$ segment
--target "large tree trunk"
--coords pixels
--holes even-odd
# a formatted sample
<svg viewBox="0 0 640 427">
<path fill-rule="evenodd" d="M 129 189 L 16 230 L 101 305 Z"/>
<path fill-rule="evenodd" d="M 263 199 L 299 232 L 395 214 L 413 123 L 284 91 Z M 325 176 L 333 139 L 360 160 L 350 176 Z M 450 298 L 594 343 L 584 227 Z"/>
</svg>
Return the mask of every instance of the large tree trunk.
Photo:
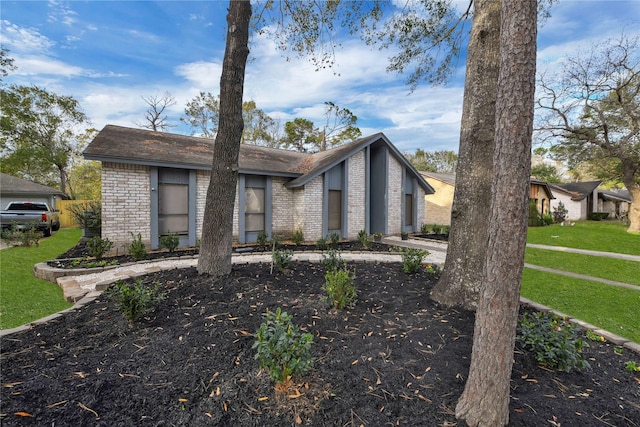
<svg viewBox="0 0 640 427">
<path fill-rule="evenodd" d="M 458 163 L 451 219 L 451 228 L 444 272 L 431 293 L 432 299 L 447 306 L 457 305 L 472 310 L 476 308 L 480 289 L 483 282 L 482 270 L 484 265 L 487 242 L 488 214 L 490 205 L 491 181 L 494 147 L 495 107 L 499 66 L 500 0 L 476 0 L 467 56 L 466 75 Z"/>
<path fill-rule="evenodd" d="M 529 182 L 533 120 L 536 60 L 537 4 L 535 0 L 503 0 L 501 9 L 500 68 L 496 106 L 496 141 L 494 157 L 494 175 L 492 184 L 488 250 L 484 271 L 486 281 L 481 290 L 476 316 L 470 371 L 463 393 L 456 407 L 456 417 L 465 420 L 469 426 L 495 426 L 506 425 L 508 421 L 509 393 L 518 311 L 520 287 L 524 262 L 528 214 Z"/>
<path fill-rule="evenodd" d="M 628 216 L 630 223 L 627 232 L 633 232 L 640 233 L 640 186 L 634 183 L 626 184 L 626 185 L 631 197 L 631 203 L 629 211 Z"/>
<path fill-rule="evenodd" d="M 216 276 L 222 276 L 231 272 L 233 215 L 237 181 L 239 152 L 243 128 L 242 107 L 245 70 L 248 53 L 249 22 L 251 17 L 251 5 L 249 0 L 231 0 L 227 17 L 228 31 L 220 85 L 220 111 L 219 128 L 215 141 L 210 183 L 207 192 L 202 231 L 202 238 L 197 268 L 200 274 L 207 273 Z"/>
</svg>

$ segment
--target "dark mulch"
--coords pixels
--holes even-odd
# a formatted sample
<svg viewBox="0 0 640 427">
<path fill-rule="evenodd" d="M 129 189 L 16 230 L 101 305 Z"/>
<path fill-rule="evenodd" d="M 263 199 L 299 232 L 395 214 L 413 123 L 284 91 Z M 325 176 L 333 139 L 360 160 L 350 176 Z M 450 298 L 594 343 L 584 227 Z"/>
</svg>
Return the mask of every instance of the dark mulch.
<svg viewBox="0 0 640 427">
<path fill-rule="evenodd" d="M 427 295 L 436 278 L 423 271 L 411 276 L 404 274 L 400 264 L 355 263 L 359 296 L 354 309 L 334 311 L 322 300 L 323 265 L 294 262 L 289 272 L 269 274 L 269 265 L 236 265 L 228 278 L 217 282 L 191 268 L 155 273 L 144 278 L 145 283 L 158 283 L 167 296 L 152 316 L 131 327 L 105 295 L 73 312 L 34 328 L 2 338 L 1 425 L 57 426 L 279 426 L 300 424 L 312 426 L 457 425 L 453 412 L 467 378 L 473 331 L 473 313 L 436 306 Z M 640 426 L 640 382 L 623 367 L 626 360 L 639 357 L 627 351 L 617 356 L 611 344 L 592 342 L 586 353 L 593 369 L 582 373 L 566 373 L 540 368 L 530 355 L 516 348 L 511 387 L 510 426 Z M 313 335 L 314 368 L 306 378 L 297 380 L 287 393 L 279 395 L 254 358 L 253 334 L 260 324 L 265 310 L 281 307 L 292 315 L 294 322 Z"/>
<path fill-rule="evenodd" d="M 413 236 L 416 237 L 433 240 L 444 241 L 448 241 L 449 237 L 449 234 L 439 233 L 429 233 L 425 234 L 420 234 Z"/>
</svg>

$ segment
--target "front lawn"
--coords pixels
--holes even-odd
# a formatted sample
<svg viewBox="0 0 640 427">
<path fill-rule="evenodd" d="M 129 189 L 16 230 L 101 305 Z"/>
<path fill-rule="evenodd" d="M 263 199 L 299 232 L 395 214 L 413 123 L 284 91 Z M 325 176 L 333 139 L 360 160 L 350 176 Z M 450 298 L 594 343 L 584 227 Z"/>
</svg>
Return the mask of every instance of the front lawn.
<svg viewBox="0 0 640 427">
<path fill-rule="evenodd" d="M 12 247 L 0 251 L 0 329 L 12 328 L 46 316 L 67 308 L 72 305 L 64 300 L 61 289 L 55 284 L 33 277 L 33 266 L 37 263 L 53 259 L 77 244 L 81 236 L 81 229 L 60 229 L 52 236 L 41 240 L 39 246 L 25 247 Z"/>
<path fill-rule="evenodd" d="M 526 248 L 525 262 L 531 264 L 544 267 L 611 280 L 640 286 L 640 262 L 627 260 L 565 252 L 532 248 Z"/>
<path fill-rule="evenodd" d="M 640 318 L 638 314 L 640 310 L 640 291 L 549 273 L 524 268 L 521 295 L 527 298 L 626 338 L 640 343 Z"/>
<path fill-rule="evenodd" d="M 626 232 L 627 227 L 620 222 L 600 221 L 578 221 L 572 226 L 562 226 L 558 224 L 541 227 L 530 227 L 528 230 L 527 243 L 566 247 L 636 255 L 640 255 L 640 235 Z"/>
</svg>

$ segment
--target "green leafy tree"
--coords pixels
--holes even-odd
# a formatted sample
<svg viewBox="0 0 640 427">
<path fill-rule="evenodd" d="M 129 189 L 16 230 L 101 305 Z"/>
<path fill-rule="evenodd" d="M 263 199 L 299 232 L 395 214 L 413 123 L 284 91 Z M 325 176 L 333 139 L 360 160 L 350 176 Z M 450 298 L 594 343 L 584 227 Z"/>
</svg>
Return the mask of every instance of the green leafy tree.
<svg viewBox="0 0 640 427">
<path fill-rule="evenodd" d="M 411 162 L 414 167 L 420 171 L 440 173 L 455 173 L 456 171 L 458 156 L 454 151 L 448 150 L 443 150 L 431 152 L 418 149 L 413 154 L 409 153 L 404 153 L 404 157 Z"/>
<path fill-rule="evenodd" d="M 185 116 L 180 118 L 180 121 L 184 122 L 191 126 L 192 131 L 192 135 L 198 134 L 206 138 L 214 138 L 218 132 L 220 110 L 219 99 L 210 93 L 201 91 L 198 95 L 188 102 L 185 108 Z"/>
<path fill-rule="evenodd" d="M 272 147 L 277 147 L 277 138 L 275 138 L 277 131 L 277 122 L 263 111 L 257 107 L 255 101 L 247 101 L 242 104 L 244 128 L 242 138 L 242 143 L 256 145 Z"/>
<path fill-rule="evenodd" d="M 561 177 L 556 167 L 552 165 L 541 163 L 542 164 L 533 165 L 531 168 L 531 176 L 534 178 L 544 182 L 553 183 L 558 183 L 562 181 Z"/>
<path fill-rule="evenodd" d="M 36 86 L 21 86 L 11 85 L 1 90 L 0 147 L 0 168 L 2 172 L 33 180 L 46 185 L 57 186 L 62 191 L 68 194 L 68 167 L 73 156 L 78 154 L 77 140 L 83 131 L 82 127 L 88 120 L 74 97 L 55 94 Z"/>
<path fill-rule="evenodd" d="M 322 136 L 320 130 L 309 120 L 301 118 L 296 118 L 292 121 L 286 122 L 284 130 L 285 135 L 282 141 L 283 148 L 290 149 L 302 152 L 312 152 L 317 150 L 322 140 Z"/>
<path fill-rule="evenodd" d="M 567 58 L 560 76 L 541 76 L 538 81 L 539 95 L 537 105 L 541 114 L 538 126 L 541 140 L 551 145 L 551 151 L 555 157 L 563 160 L 573 167 L 585 161 L 598 175 L 622 181 L 630 193 L 632 204 L 629 213 L 630 225 L 627 231 L 640 232 L 640 62 L 639 48 L 640 37 L 630 37 L 623 35 L 619 39 L 607 41 L 594 47 L 587 55 Z"/>
</svg>

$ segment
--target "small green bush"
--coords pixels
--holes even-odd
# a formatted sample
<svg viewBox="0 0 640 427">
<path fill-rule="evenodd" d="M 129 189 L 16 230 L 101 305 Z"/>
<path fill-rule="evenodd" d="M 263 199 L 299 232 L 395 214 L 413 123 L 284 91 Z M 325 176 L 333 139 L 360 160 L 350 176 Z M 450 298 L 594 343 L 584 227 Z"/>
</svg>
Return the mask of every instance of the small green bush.
<svg viewBox="0 0 640 427">
<path fill-rule="evenodd" d="M 441 227 L 441 231 L 443 235 L 444 234 L 448 236 L 450 232 L 450 226 L 446 225 L 444 225 Z"/>
<path fill-rule="evenodd" d="M 422 225 L 421 223 L 420 232 L 422 234 L 427 234 L 430 232 L 431 228 L 431 226 L 423 223 Z"/>
<path fill-rule="evenodd" d="M 316 242 L 317 249 L 321 250 L 322 251 L 326 250 L 328 247 L 327 241 L 325 238 L 321 237 Z"/>
<path fill-rule="evenodd" d="M 104 254 L 109 252 L 111 250 L 113 243 L 107 238 L 102 238 L 98 236 L 95 236 L 87 241 L 86 245 L 90 255 L 98 259 L 102 258 Z"/>
<path fill-rule="evenodd" d="M 608 218 L 609 214 L 608 212 L 591 212 L 588 217 L 589 220 L 598 221 L 600 221 Z"/>
<path fill-rule="evenodd" d="M 298 229 L 296 230 L 295 230 L 291 237 L 291 240 L 296 246 L 302 244 L 304 241 L 304 235 L 302 230 Z"/>
<path fill-rule="evenodd" d="M 259 360 L 260 367 L 267 370 L 272 380 L 279 383 L 287 382 L 292 375 L 304 375 L 313 365 L 313 359 L 309 352 L 313 341 L 312 335 L 308 333 L 300 333 L 299 328 L 291 322 L 291 316 L 284 312 L 278 307 L 275 312 L 269 310 L 264 314 L 265 319 L 255 334 L 256 340 L 251 348 L 258 350 L 255 358 Z"/>
<path fill-rule="evenodd" d="M 533 314 L 526 312 L 518 319 L 517 340 L 524 348 L 532 353 L 538 362 L 552 368 L 568 372 L 575 368 L 577 370 L 588 369 L 591 365 L 585 360 L 582 349 L 588 347 L 587 343 L 577 337 L 576 326 L 557 315 L 550 313 L 537 312 Z"/>
<path fill-rule="evenodd" d="M 35 246 L 39 246 L 39 240 L 43 237 L 43 233 L 37 229 L 38 224 L 35 222 L 27 223 L 19 230 L 17 223 L 12 222 L 11 226 L 3 231 L 1 235 L 1 238 L 10 244 L 18 244 L 25 247 Z"/>
<path fill-rule="evenodd" d="M 412 274 L 418 271 L 424 259 L 429 253 L 428 251 L 422 249 L 410 248 L 402 248 L 401 253 L 403 265 L 403 271 L 408 274 Z"/>
<path fill-rule="evenodd" d="M 340 236 L 337 232 L 333 232 L 329 234 L 328 239 L 332 246 L 337 247 L 340 241 Z"/>
<path fill-rule="evenodd" d="M 333 306 L 338 309 L 343 309 L 351 306 L 354 304 L 357 297 L 357 292 L 355 282 L 355 271 L 352 272 L 345 268 L 337 268 L 332 270 L 328 270 L 325 275 L 325 282 L 323 289 L 328 295 L 328 297 Z"/>
<path fill-rule="evenodd" d="M 341 267 L 344 263 L 341 257 L 340 251 L 333 249 L 329 249 L 326 254 L 324 252 L 322 255 L 322 262 L 325 267 L 327 271 L 334 271 Z"/>
<path fill-rule="evenodd" d="M 282 250 L 278 249 L 273 252 L 272 257 L 273 263 L 277 266 L 280 271 L 286 270 L 290 264 L 293 255 L 293 251 L 289 249 Z"/>
<path fill-rule="evenodd" d="M 130 232 L 129 232 L 133 240 L 128 249 L 128 253 L 136 260 L 140 260 L 145 258 L 147 253 L 145 244 L 142 242 L 141 233 L 138 233 L 137 236 Z"/>
<path fill-rule="evenodd" d="M 553 215 L 547 212 L 548 213 L 544 213 L 541 218 L 542 225 L 546 226 L 550 225 L 554 223 L 554 220 Z"/>
<path fill-rule="evenodd" d="M 147 314 L 155 310 L 157 303 L 164 299 L 165 295 L 159 291 L 157 284 L 150 286 L 143 286 L 140 278 L 132 284 L 125 283 L 121 280 L 119 280 L 104 292 L 108 297 L 116 302 L 118 308 L 131 323 L 134 323 Z"/>
<path fill-rule="evenodd" d="M 256 243 L 260 248 L 266 248 L 268 244 L 268 236 L 265 230 L 258 232 Z"/>
<path fill-rule="evenodd" d="M 160 236 L 159 240 L 160 246 L 161 247 L 168 249 L 169 252 L 174 252 L 177 247 L 178 247 L 179 243 L 179 237 L 178 235 L 174 233 L 168 232 L 168 234 L 166 235 Z"/>
<path fill-rule="evenodd" d="M 625 364 L 625 369 L 630 372 L 633 372 L 640 371 L 640 366 L 634 361 L 627 361 Z"/>
<path fill-rule="evenodd" d="M 370 245 L 370 242 L 369 237 L 366 232 L 365 230 L 360 230 L 358 233 L 357 238 L 358 240 L 366 250 Z"/>
<path fill-rule="evenodd" d="M 441 234 L 442 232 L 442 227 L 441 225 L 433 224 L 431 228 L 432 228 L 434 234 Z"/>
</svg>

